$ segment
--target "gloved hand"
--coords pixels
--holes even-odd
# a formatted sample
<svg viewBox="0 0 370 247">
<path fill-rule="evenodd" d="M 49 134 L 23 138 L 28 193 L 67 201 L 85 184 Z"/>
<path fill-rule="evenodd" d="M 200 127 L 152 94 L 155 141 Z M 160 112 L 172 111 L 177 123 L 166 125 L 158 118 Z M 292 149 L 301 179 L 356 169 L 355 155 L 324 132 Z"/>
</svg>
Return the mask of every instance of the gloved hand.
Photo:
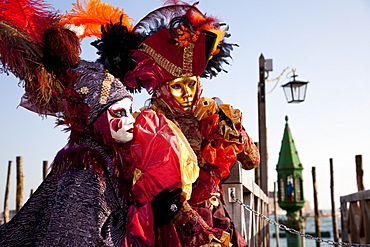
<svg viewBox="0 0 370 247">
<path fill-rule="evenodd" d="M 182 189 L 178 188 L 170 192 L 168 188 L 166 188 L 153 198 L 151 202 L 154 219 L 154 226 L 157 227 L 164 225 L 169 224 L 172 219 L 178 212 L 182 206 L 182 202 L 180 200 L 180 194 L 182 193 Z"/>
<path fill-rule="evenodd" d="M 196 117 L 199 122 L 201 120 L 216 113 L 218 109 L 218 107 L 217 102 L 213 99 L 205 97 L 202 97 L 199 101 L 196 109 L 194 113 L 194 117 Z"/>
</svg>

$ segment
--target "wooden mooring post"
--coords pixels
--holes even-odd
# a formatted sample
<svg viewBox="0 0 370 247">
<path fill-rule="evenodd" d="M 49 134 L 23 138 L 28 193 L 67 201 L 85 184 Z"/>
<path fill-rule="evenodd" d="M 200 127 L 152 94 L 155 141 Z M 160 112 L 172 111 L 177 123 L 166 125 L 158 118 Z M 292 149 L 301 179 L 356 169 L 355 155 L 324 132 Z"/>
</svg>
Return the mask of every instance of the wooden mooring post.
<svg viewBox="0 0 370 247">
<path fill-rule="evenodd" d="M 279 182 L 275 181 L 274 184 L 274 218 L 277 223 L 278 223 L 277 205 L 277 183 Z M 276 247 L 280 247 L 280 238 L 279 229 L 278 225 L 275 225 L 275 229 L 276 243 Z"/>
<path fill-rule="evenodd" d="M 16 173 L 17 178 L 16 195 L 16 212 L 18 212 L 21 208 L 23 205 L 23 193 L 24 195 L 23 180 L 24 176 L 23 175 L 23 158 L 22 156 L 18 156 L 16 157 L 17 175 Z"/>
<path fill-rule="evenodd" d="M 314 203 L 315 222 L 315 227 L 316 237 L 317 237 L 321 238 L 320 225 L 320 218 L 318 206 L 317 190 L 316 175 L 316 167 L 312 167 L 312 173 L 313 185 Z M 321 246 L 320 242 L 316 241 L 316 247 L 320 247 Z"/>
<path fill-rule="evenodd" d="M 357 155 L 355 156 L 356 168 L 356 173 L 357 185 L 358 191 L 360 191 L 365 190 L 364 186 L 363 175 L 364 174 L 362 166 L 362 155 Z"/>
<path fill-rule="evenodd" d="M 45 179 L 48 174 L 48 161 L 43 161 L 43 179 Z"/>
<path fill-rule="evenodd" d="M 339 241 L 339 236 L 337 223 L 336 212 L 335 200 L 334 189 L 334 175 L 333 160 L 331 157 L 329 161 L 330 163 L 330 179 L 331 197 L 331 207 L 332 217 L 332 225 L 334 241 L 337 242 Z M 335 245 L 333 246 L 337 247 L 340 245 Z"/>
<path fill-rule="evenodd" d="M 9 199 L 10 185 L 11 177 L 12 161 L 9 161 L 8 164 L 7 180 L 5 192 L 4 203 L 4 210 L 3 214 L 4 218 L 4 223 L 8 222 L 10 219 L 9 209 L 8 205 Z"/>
</svg>

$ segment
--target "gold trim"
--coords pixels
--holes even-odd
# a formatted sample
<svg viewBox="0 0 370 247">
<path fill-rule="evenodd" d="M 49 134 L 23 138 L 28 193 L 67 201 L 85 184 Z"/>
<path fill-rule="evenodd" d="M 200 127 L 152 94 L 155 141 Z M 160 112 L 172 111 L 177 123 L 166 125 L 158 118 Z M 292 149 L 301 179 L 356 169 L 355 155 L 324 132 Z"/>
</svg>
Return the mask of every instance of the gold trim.
<svg viewBox="0 0 370 247">
<path fill-rule="evenodd" d="M 194 44 L 190 42 L 189 46 L 185 47 L 184 46 L 183 63 L 183 68 L 180 67 L 174 64 L 164 57 L 155 51 L 153 48 L 146 44 L 142 44 L 142 48 L 138 49 L 144 52 L 151 56 L 160 67 L 164 68 L 167 72 L 176 77 L 183 77 L 192 76 L 192 66 L 193 54 Z"/>
<path fill-rule="evenodd" d="M 193 43 L 190 43 L 188 46 L 184 47 L 183 60 L 183 69 L 184 71 L 188 71 L 191 74 L 192 74 L 192 70 L 193 54 L 193 50 L 195 46 Z M 192 76 L 191 75 L 187 75 L 190 76 Z"/>
<path fill-rule="evenodd" d="M 108 99 L 111 87 L 111 85 L 114 80 L 114 76 L 108 73 L 106 73 L 106 76 L 102 83 L 102 85 L 100 97 L 99 103 L 102 104 L 107 104 Z"/>
</svg>

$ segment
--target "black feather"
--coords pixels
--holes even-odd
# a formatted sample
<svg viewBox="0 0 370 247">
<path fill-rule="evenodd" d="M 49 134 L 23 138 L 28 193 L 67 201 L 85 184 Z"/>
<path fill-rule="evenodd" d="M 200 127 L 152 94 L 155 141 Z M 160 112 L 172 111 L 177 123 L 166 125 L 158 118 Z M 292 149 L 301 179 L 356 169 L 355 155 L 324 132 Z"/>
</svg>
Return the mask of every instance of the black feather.
<svg viewBox="0 0 370 247">
<path fill-rule="evenodd" d="M 108 71 L 114 76 L 122 81 L 126 73 L 134 69 L 136 65 L 136 63 L 130 52 L 132 50 L 137 50 L 139 46 L 145 38 L 142 34 L 134 31 L 129 31 L 128 28 L 120 23 L 110 23 L 102 26 L 102 34 L 101 38 L 91 43 L 97 50 L 97 54 L 100 56 L 97 61 L 103 64 Z M 142 89 L 138 88 L 138 92 Z"/>
</svg>

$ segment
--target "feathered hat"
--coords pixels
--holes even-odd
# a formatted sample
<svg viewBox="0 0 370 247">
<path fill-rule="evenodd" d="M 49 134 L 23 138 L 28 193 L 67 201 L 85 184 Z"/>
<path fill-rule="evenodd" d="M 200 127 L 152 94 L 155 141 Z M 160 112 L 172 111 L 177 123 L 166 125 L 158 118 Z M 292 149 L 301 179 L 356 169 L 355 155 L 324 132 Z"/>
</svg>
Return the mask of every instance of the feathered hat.
<svg viewBox="0 0 370 247">
<path fill-rule="evenodd" d="M 125 97 L 131 97 L 121 82 L 106 71 L 102 64 L 81 62 L 79 58 L 80 50 L 80 38 L 92 35 L 100 36 L 100 26 L 110 22 L 116 15 L 120 21 L 126 20 L 125 25 L 129 25 L 129 19 L 122 10 L 95 0 L 88 2 L 85 7 L 93 11 L 97 14 L 104 12 L 110 16 L 104 16 L 99 19 L 85 19 L 84 32 L 78 36 L 75 32 L 70 30 L 71 25 L 79 21 L 77 14 L 70 20 L 54 11 L 50 5 L 46 4 L 41 0 L 6 0 L 0 6 L 0 61 L 2 66 L 0 72 L 13 73 L 23 84 L 25 91 L 20 105 L 43 116 L 49 115 L 57 116 L 60 122 L 68 125 L 70 129 L 82 130 L 93 122 L 106 109 L 113 103 Z M 79 0 L 75 7 L 82 8 Z M 72 19 L 76 22 L 68 23 Z"/>
<path fill-rule="evenodd" d="M 190 5 L 183 2 L 171 0 L 166 2 L 164 6 L 151 12 L 134 26 L 126 26 L 121 22 L 108 24 L 102 27 L 102 37 L 91 44 L 98 49 L 99 59 L 112 74 L 124 81 L 128 88 L 134 91 L 139 91 L 144 87 L 150 94 L 166 82 L 182 76 L 190 76 L 213 77 L 223 70 L 222 65 L 227 64 L 230 57 L 230 52 L 235 44 L 228 44 L 223 39 L 229 36 L 227 26 L 223 25 L 214 17 L 204 15 L 195 5 Z"/>
</svg>

